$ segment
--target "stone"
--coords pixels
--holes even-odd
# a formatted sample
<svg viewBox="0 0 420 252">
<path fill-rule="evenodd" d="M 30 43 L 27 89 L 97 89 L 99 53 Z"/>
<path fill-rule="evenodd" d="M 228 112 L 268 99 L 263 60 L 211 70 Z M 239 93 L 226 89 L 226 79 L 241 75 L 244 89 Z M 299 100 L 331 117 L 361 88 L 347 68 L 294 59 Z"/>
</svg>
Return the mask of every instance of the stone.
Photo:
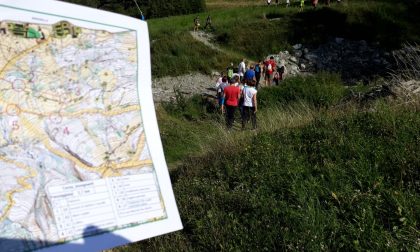
<svg viewBox="0 0 420 252">
<path fill-rule="evenodd" d="M 360 40 L 359 43 L 361 46 L 366 47 L 367 47 L 368 44 L 367 43 L 365 40 Z"/>
<path fill-rule="evenodd" d="M 290 69 L 291 67 L 291 71 L 297 71 L 298 73 L 299 69 L 297 65 L 291 65 Z"/>
<path fill-rule="evenodd" d="M 293 57 L 293 56 L 289 58 L 290 63 L 291 62 L 296 63 L 299 61 L 295 58 L 297 57 Z"/>
<path fill-rule="evenodd" d="M 341 44 L 344 40 L 345 39 L 337 37 L 336 36 L 335 41 L 337 44 Z"/>
<path fill-rule="evenodd" d="M 355 41 L 337 37 L 324 44 L 322 44 L 317 48 L 310 50 L 300 43 L 293 46 L 293 52 L 291 56 L 285 51 L 279 53 L 279 57 L 286 63 L 292 75 L 299 74 L 299 69 L 303 71 L 308 72 L 323 70 L 333 72 L 338 72 L 342 74 L 343 80 L 347 83 L 354 83 L 362 80 L 368 82 L 374 74 L 383 75 L 392 68 L 393 62 L 391 58 L 392 54 L 383 51 L 373 43 L 367 43 L 365 40 Z"/>
<path fill-rule="evenodd" d="M 318 58 L 318 56 L 316 54 L 312 53 L 307 53 L 309 54 L 305 54 L 304 57 L 305 59 L 309 61 L 316 62 Z"/>
<path fill-rule="evenodd" d="M 300 50 L 302 48 L 302 44 L 296 44 L 292 46 L 294 50 Z"/>
</svg>

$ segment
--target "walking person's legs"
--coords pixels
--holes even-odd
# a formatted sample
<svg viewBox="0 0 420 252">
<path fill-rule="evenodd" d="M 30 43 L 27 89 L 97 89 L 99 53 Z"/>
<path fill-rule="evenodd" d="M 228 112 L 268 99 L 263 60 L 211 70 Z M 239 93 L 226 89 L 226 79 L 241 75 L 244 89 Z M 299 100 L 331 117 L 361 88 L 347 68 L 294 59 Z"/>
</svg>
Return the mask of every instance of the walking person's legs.
<svg viewBox="0 0 420 252">
<path fill-rule="evenodd" d="M 257 113 L 255 113 L 255 107 L 251 107 L 250 110 L 250 116 L 253 129 L 256 129 L 257 127 Z"/>
<path fill-rule="evenodd" d="M 242 129 L 245 129 L 246 124 L 249 122 L 250 112 L 250 107 L 243 106 L 245 107 L 243 107 L 242 118 Z"/>
<path fill-rule="evenodd" d="M 235 110 L 236 107 L 235 106 L 231 106 L 227 105 L 226 108 L 226 120 L 227 128 L 229 129 L 233 127 L 234 118 Z"/>
<path fill-rule="evenodd" d="M 258 91 L 259 83 L 261 78 L 261 74 L 260 73 L 255 75 L 256 79 L 256 85 L 255 87 Z"/>
</svg>

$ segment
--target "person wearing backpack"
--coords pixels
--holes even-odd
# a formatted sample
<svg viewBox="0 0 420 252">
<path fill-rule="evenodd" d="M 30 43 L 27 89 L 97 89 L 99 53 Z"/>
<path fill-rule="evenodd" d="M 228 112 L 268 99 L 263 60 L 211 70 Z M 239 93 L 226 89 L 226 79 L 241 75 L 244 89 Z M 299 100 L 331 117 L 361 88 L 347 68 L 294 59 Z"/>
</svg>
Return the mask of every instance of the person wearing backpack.
<svg viewBox="0 0 420 252">
<path fill-rule="evenodd" d="M 199 15 L 198 17 L 197 15 L 195 19 L 194 17 L 193 23 L 194 21 L 194 32 L 195 32 L 199 31 L 200 23 Z"/>
<path fill-rule="evenodd" d="M 250 65 L 250 68 L 247 70 L 246 71 L 244 75 L 244 78 L 246 84 L 247 80 L 251 80 L 255 79 L 255 74 L 254 65 Z"/>
<path fill-rule="evenodd" d="M 261 61 L 257 63 L 256 63 L 254 67 L 255 77 L 256 83 L 255 87 L 258 91 L 259 84 L 261 77 L 261 63 L 263 61 Z"/>
<path fill-rule="evenodd" d="M 246 69 L 245 59 L 241 59 L 243 60 L 239 63 L 238 68 L 238 73 L 240 77 L 240 81 L 242 82 Z"/>
<path fill-rule="evenodd" d="M 221 109 L 221 113 L 224 113 L 224 90 L 228 85 L 228 81 L 226 76 L 223 76 L 221 84 L 217 87 L 217 97 L 220 109 Z"/>
<path fill-rule="evenodd" d="M 255 89 L 256 81 L 254 80 L 250 80 L 252 81 L 248 81 L 248 85 L 244 88 L 242 92 L 243 100 L 242 125 L 242 130 L 244 130 L 246 126 L 246 125 L 251 119 L 252 127 L 255 130 L 257 127 L 257 120 L 256 116 L 257 110 L 257 90 Z"/>
<path fill-rule="evenodd" d="M 214 30 L 212 24 L 211 16 L 209 14 L 206 20 L 206 23 L 204 27 L 204 31 L 205 29 L 206 31 L 208 26 L 213 32 Z"/>
<path fill-rule="evenodd" d="M 229 83 L 232 78 L 234 73 L 234 69 L 233 64 L 231 61 L 230 66 L 228 66 L 226 70 L 227 72 L 228 82 L 229 80 Z"/>
<path fill-rule="evenodd" d="M 269 60 L 265 62 L 265 85 L 267 86 L 271 86 L 273 81 L 274 74 L 274 70 L 276 66 L 276 64 L 273 56 L 271 56 Z"/>
</svg>

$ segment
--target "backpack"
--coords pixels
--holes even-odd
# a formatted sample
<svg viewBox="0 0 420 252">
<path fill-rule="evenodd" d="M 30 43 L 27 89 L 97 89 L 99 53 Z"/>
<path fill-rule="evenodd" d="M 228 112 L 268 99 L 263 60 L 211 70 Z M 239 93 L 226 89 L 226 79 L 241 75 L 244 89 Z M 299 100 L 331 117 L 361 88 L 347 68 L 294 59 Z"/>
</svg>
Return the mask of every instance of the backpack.
<svg viewBox="0 0 420 252">
<path fill-rule="evenodd" d="M 222 98 L 224 94 L 224 90 L 227 85 L 224 83 L 222 83 L 218 86 L 217 91 L 217 98 Z"/>
<path fill-rule="evenodd" d="M 227 76 L 230 78 L 232 78 L 234 72 L 233 68 L 228 68 L 228 71 Z"/>
<path fill-rule="evenodd" d="M 258 64 L 256 64 L 254 70 L 257 74 L 258 73 L 260 72 L 260 65 Z"/>
</svg>

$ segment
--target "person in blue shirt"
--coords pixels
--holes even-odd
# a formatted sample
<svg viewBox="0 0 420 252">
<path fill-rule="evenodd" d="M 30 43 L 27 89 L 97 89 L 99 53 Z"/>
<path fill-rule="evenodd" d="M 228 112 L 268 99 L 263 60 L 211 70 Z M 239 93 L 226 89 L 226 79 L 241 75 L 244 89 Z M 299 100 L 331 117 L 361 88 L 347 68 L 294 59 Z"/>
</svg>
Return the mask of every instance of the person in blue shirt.
<svg viewBox="0 0 420 252">
<path fill-rule="evenodd" d="M 260 60 L 262 61 L 256 63 L 254 67 L 256 83 L 255 87 L 258 91 L 259 83 L 261 78 L 262 68 L 261 66 L 263 65 L 263 60 Z"/>
<path fill-rule="evenodd" d="M 244 77 L 244 81 L 247 82 L 248 80 L 251 81 L 255 79 L 255 76 L 254 65 L 251 65 L 249 69 L 245 72 Z"/>
</svg>

